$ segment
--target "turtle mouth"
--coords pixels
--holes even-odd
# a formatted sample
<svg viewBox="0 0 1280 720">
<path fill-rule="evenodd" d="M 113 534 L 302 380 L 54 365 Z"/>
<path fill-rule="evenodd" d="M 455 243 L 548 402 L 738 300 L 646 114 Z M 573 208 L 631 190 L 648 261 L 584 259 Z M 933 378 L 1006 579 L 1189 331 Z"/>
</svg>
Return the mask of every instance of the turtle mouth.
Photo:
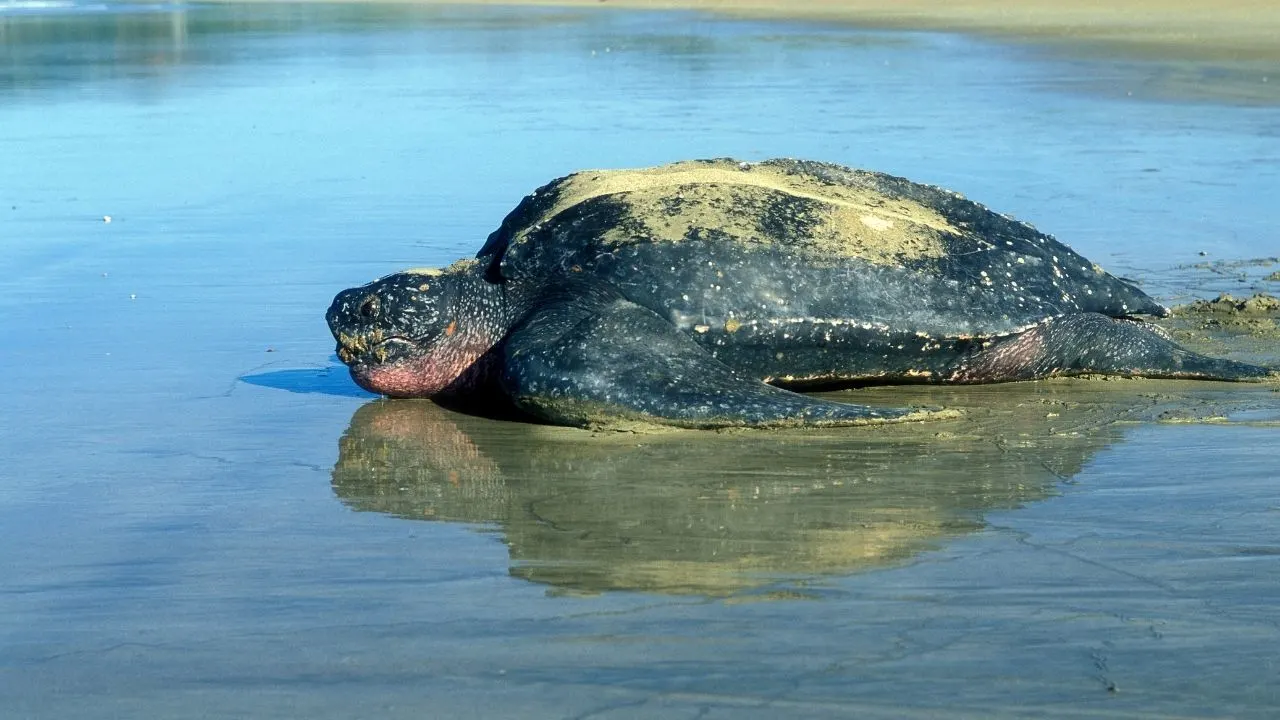
<svg viewBox="0 0 1280 720">
<path fill-rule="evenodd" d="M 402 336 L 385 336 L 378 332 L 367 335 L 348 335 L 344 333 L 337 334 L 338 343 L 336 353 L 340 360 L 350 367 L 380 365 L 402 361 L 418 353 L 418 344 Z"/>
<path fill-rule="evenodd" d="M 465 333 L 446 330 L 443 336 L 432 339 L 413 339 L 400 335 L 392 335 L 380 329 L 362 332 L 339 331 L 335 329 L 334 336 L 337 341 L 336 354 L 348 368 L 352 378 L 359 386 L 371 392 L 391 397 L 432 397 L 450 390 L 468 370 L 490 348 L 490 344 L 480 343 Z"/>
<path fill-rule="evenodd" d="M 342 334 L 338 336 L 337 355 L 348 367 L 352 379 L 361 387 L 371 392 L 395 398 L 430 397 L 442 391 L 456 374 L 446 376 L 448 370 L 440 367 L 430 352 L 416 342 L 400 336 L 379 336 L 376 332 L 371 336 L 353 336 Z"/>
</svg>

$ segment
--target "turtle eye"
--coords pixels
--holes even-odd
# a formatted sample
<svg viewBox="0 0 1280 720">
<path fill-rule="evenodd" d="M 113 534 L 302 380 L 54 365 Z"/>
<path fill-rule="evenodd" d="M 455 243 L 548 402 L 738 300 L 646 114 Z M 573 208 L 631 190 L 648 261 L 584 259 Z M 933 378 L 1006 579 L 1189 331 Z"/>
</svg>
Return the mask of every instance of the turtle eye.
<svg viewBox="0 0 1280 720">
<path fill-rule="evenodd" d="M 370 295 L 359 305 L 359 312 L 363 317 L 371 319 L 377 316 L 379 312 L 380 306 L 378 298 L 374 295 Z"/>
</svg>

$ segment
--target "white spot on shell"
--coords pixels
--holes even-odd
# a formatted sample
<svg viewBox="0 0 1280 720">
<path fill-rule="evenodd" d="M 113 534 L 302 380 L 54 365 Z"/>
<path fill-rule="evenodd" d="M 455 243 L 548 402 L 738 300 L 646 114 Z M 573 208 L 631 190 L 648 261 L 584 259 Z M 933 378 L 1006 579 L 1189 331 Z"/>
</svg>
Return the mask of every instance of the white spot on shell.
<svg viewBox="0 0 1280 720">
<path fill-rule="evenodd" d="M 878 216 L 869 214 L 860 216 L 860 221 L 865 225 L 873 230 L 882 231 L 892 228 L 894 225 L 894 221 Z"/>
</svg>

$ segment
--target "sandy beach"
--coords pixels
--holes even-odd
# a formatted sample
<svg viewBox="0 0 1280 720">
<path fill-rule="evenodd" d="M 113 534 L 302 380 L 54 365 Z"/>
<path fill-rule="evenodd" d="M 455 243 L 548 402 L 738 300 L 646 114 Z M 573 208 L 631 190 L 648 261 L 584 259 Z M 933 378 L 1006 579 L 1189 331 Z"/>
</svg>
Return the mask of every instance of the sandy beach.
<svg viewBox="0 0 1280 720">
<path fill-rule="evenodd" d="M 1176 0 L 1135 0 L 1063 2 L 1052 0 L 960 0 L 808 0 L 802 3 L 777 0 L 446 0 L 404 0 L 426 4 L 529 5 L 593 8 L 690 9 L 737 16 L 803 19 L 843 22 L 873 27 L 953 30 L 1031 39 L 1099 43 L 1119 49 L 1170 56 L 1247 60 L 1280 60 L 1280 4 L 1266 0 L 1230 0 L 1212 3 L 1194 3 Z"/>
<path fill-rule="evenodd" d="M 0 316 L 9 341 L 0 353 L 0 533 L 9 548 L 0 596 L 0 716 L 20 718 L 458 718 L 947 719 L 1224 717 L 1269 720 L 1276 717 L 1280 527 L 1275 478 L 1280 477 L 1280 385 L 1088 378 L 986 385 L 898 385 L 823 393 L 837 403 L 955 410 L 926 423 L 809 431 L 600 433 L 483 416 L 484 408 L 376 399 L 353 383 L 324 320 L 335 292 L 408 267 L 439 266 L 475 253 L 528 191 L 576 169 L 656 166 L 686 158 L 799 156 L 870 168 L 945 187 L 1030 223 L 1176 309 L 1163 326 L 1183 345 L 1217 356 L 1280 367 L 1280 307 L 1254 293 L 1280 294 L 1280 66 L 1276 11 L 1261 4 L 1015 0 L 772 0 L 565 0 L 447 7 L 432 0 L 111 3 L 100 0 L 0 0 Z M 935 252 L 932 233 L 911 249 L 882 223 L 883 257 Z M 859 223 L 870 200 L 851 194 L 831 221 Z M 756 284 L 764 301 L 781 289 L 730 268 L 723 283 Z M 669 237 L 700 203 L 673 203 Z M 581 177 L 569 194 L 620 187 Z M 666 272 L 696 277 L 697 256 Z"/>
</svg>

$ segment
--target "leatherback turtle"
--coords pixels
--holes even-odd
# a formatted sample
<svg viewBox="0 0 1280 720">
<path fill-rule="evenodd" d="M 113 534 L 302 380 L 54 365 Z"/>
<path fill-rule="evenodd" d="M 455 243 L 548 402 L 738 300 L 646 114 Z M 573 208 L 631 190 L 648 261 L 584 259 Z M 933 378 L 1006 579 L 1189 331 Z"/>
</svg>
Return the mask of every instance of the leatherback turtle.
<svg viewBox="0 0 1280 720">
<path fill-rule="evenodd" d="M 819 162 L 783 159 L 752 163 L 723 159 L 684 162 L 648 169 L 580 172 L 550 182 L 522 200 L 475 256 L 444 269 L 410 269 L 337 294 L 326 316 L 340 357 L 361 387 L 391 397 L 503 395 L 525 412 L 552 423 L 591 426 L 633 420 L 691 427 L 854 424 L 911 417 L 911 409 L 883 409 L 828 401 L 790 392 L 795 389 L 881 383 L 983 383 L 1091 373 L 1133 376 L 1242 380 L 1266 377 L 1269 369 L 1199 355 L 1182 348 L 1138 316 L 1163 316 L 1170 312 L 1133 285 L 1108 273 L 1052 237 L 947 190 L 884 174 Z"/>
</svg>

